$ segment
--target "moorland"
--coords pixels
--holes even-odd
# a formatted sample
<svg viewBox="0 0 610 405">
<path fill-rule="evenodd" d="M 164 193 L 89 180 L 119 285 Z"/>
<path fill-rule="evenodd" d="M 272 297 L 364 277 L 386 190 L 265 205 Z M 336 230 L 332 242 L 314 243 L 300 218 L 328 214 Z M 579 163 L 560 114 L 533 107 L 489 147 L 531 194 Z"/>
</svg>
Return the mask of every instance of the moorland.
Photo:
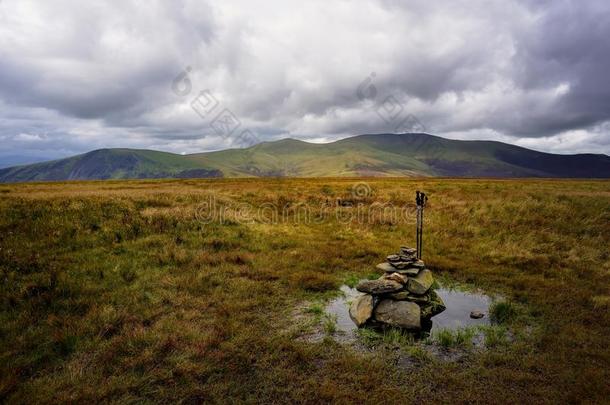
<svg viewBox="0 0 610 405">
<path fill-rule="evenodd" d="M 374 403 L 415 402 L 543 403 L 576 402 L 601 403 L 610 399 L 610 182 L 606 180 L 532 180 L 367 178 L 273 179 L 143 180 L 13 184 L 0 185 L 0 401 L 18 403 L 117 401 L 122 402 L 279 402 L 287 403 L 370 402 Z M 395 349 L 415 356 L 408 366 L 389 366 L 387 351 L 358 351 L 337 341 L 331 327 L 319 343 L 299 339 L 293 327 L 295 310 L 328 300 L 344 282 L 370 276 L 376 264 L 402 244 L 415 245 L 414 190 L 423 190 L 431 197 L 425 213 L 424 261 L 440 278 L 505 297 L 513 310 L 502 327 L 510 329 L 510 338 L 487 339 L 482 349 L 462 348 L 466 354 L 455 361 L 411 350 L 403 345 Z"/>
</svg>

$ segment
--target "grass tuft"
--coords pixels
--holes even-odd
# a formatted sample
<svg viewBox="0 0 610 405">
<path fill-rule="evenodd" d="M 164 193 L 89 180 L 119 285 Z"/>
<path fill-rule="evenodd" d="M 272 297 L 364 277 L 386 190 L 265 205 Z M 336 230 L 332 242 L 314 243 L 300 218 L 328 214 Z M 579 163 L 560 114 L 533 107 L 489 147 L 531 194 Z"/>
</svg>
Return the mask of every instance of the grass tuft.
<svg viewBox="0 0 610 405">
<path fill-rule="evenodd" d="M 501 324 L 507 323 L 514 319 L 517 314 L 517 310 L 516 305 L 509 301 L 500 301 L 492 303 L 489 309 L 490 316 L 492 321 L 496 323 Z"/>
</svg>

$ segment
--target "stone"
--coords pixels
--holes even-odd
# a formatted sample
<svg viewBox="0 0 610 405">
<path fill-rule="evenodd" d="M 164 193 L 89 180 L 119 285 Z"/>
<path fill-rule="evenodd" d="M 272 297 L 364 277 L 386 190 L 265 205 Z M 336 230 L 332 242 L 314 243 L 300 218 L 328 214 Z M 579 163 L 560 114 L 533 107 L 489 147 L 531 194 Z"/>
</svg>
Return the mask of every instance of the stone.
<svg viewBox="0 0 610 405">
<path fill-rule="evenodd" d="M 398 255 L 398 256 L 401 261 L 412 262 L 417 261 L 417 258 L 413 255 L 406 255 L 400 254 L 402 255 Z"/>
<path fill-rule="evenodd" d="M 408 291 L 419 295 L 423 295 L 429 290 L 432 285 L 434 281 L 431 270 L 423 269 L 425 270 L 420 271 L 418 275 L 414 277 L 410 277 L 407 286 Z"/>
<path fill-rule="evenodd" d="M 357 290 L 365 293 L 377 295 L 382 294 L 395 292 L 399 291 L 403 289 L 403 285 L 397 282 L 392 280 L 382 279 L 376 280 L 364 280 L 360 281 L 356 287 Z"/>
<path fill-rule="evenodd" d="M 394 300 L 408 300 L 409 295 L 408 291 L 400 291 L 400 292 L 389 294 L 388 297 Z"/>
<path fill-rule="evenodd" d="M 416 268 L 423 269 L 425 268 L 425 265 L 423 261 L 419 260 L 416 261 L 410 264 L 411 266 Z"/>
<path fill-rule="evenodd" d="M 435 291 L 430 290 L 427 296 L 429 300 L 427 303 L 423 303 L 421 307 L 421 315 L 423 319 L 428 319 L 444 311 L 446 308 L 445 304 Z"/>
<path fill-rule="evenodd" d="M 407 283 L 408 279 L 407 277 L 398 273 L 394 272 L 395 273 L 384 274 L 383 278 L 388 280 L 392 280 L 404 285 Z"/>
<path fill-rule="evenodd" d="M 407 255 L 415 255 L 417 251 L 415 248 L 411 248 L 406 246 L 401 246 L 400 249 L 401 253 Z"/>
<path fill-rule="evenodd" d="M 399 261 L 400 262 L 395 262 L 391 263 L 392 266 L 397 269 L 405 269 L 409 267 L 411 267 L 411 263 L 407 262 Z"/>
<path fill-rule="evenodd" d="M 385 272 L 393 272 L 397 270 L 389 263 L 385 262 L 377 265 L 376 268 Z"/>
<path fill-rule="evenodd" d="M 349 309 L 349 313 L 350 317 L 355 324 L 360 327 L 366 323 L 372 316 L 374 307 L 373 298 L 371 295 L 366 294 L 359 297 L 354 300 L 351 305 Z"/>
<path fill-rule="evenodd" d="M 418 303 L 425 303 L 429 302 L 429 296 L 425 295 L 420 296 L 412 294 L 407 291 L 400 291 L 400 292 L 389 294 L 387 297 L 391 299 L 398 300 L 403 300 L 410 301 Z"/>
<path fill-rule="evenodd" d="M 410 330 L 419 330 L 421 327 L 421 314 L 420 307 L 415 303 L 407 301 L 398 301 L 387 299 L 380 302 L 374 310 L 374 317 L 376 321 L 392 326 L 399 327 Z"/>
<path fill-rule="evenodd" d="M 398 273 L 404 275 L 411 276 L 415 276 L 419 273 L 420 269 L 420 268 L 413 267 L 409 267 L 404 269 L 398 269 L 393 266 L 389 263 L 385 262 L 386 263 L 381 263 L 376 266 L 376 269 L 381 270 L 387 273 Z"/>
<path fill-rule="evenodd" d="M 485 316 L 484 312 L 483 312 L 479 310 L 472 310 L 470 314 L 470 318 L 475 319 L 480 319 L 484 317 Z"/>
<path fill-rule="evenodd" d="M 389 262 L 395 262 L 400 260 L 402 258 L 398 255 L 394 254 L 387 256 L 386 260 Z"/>
<path fill-rule="evenodd" d="M 419 274 L 420 270 L 421 269 L 415 268 L 409 268 L 405 269 L 399 269 L 401 270 L 396 269 L 393 271 L 402 275 L 411 276 L 416 276 Z"/>
</svg>

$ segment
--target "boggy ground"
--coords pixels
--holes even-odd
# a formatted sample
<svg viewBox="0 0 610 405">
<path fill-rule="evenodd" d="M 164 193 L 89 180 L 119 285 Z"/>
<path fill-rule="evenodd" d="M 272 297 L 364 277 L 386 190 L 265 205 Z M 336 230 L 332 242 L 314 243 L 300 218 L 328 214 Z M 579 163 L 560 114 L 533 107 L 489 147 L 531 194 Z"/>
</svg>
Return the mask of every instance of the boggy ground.
<svg viewBox="0 0 610 405">
<path fill-rule="evenodd" d="M 384 402 L 510 402 L 514 403 L 605 402 L 610 398 L 610 255 L 610 181 L 398 179 L 271 179 L 267 180 L 138 181 L 0 185 L 0 400 L 14 403 L 94 401 L 142 402 Z M 469 355 L 456 362 L 414 356 L 415 367 L 394 367 L 384 355 L 365 355 L 329 338 L 311 344 L 288 333 L 297 306 L 329 297 L 343 282 L 369 276 L 377 263 L 402 244 L 414 245 L 413 202 L 416 188 L 430 193 L 426 214 L 424 257 L 437 276 L 468 284 L 505 296 L 520 310 L 508 322 L 515 339 Z M 378 214 L 407 206 L 407 215 Z"/>
</svg>

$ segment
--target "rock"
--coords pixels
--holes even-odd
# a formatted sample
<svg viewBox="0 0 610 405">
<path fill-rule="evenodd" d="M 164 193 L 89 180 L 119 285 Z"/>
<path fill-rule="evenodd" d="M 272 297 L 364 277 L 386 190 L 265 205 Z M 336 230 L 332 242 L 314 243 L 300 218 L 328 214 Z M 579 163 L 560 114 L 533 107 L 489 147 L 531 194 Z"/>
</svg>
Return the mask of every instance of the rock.
<svg viewBox="0 0 610 405">
<path fill-rule="evenodd" d="M 422 295 L 426 293 L 432 285 L 434 281 L 431 270 L 423 269 L 425 270 L 420 271 L 418 275 L 414 277 L 409 278 L 407 286 L 408 291 L 417 294 Z"/>
<path fill-rule="evenodd" d="M 417 261 L 417 257 L 416 259 L 415 255 L 404 255 L 402 254 L 398 256 L 401 261 L 412 262 Z"/>
<path fill-rule="evenodd" d="M 366 294 L 359 297 L 354 300 L 351 305 L 349 309 L 349 313 L 350 317 L 355 324 L 359 327 L 363 325 L 371 318 L 373 311 L 374 306 L 373 299 L 371 295 Z"/>
<path fill-rule="evenodd" d="M 403 285 L 397 282 L 392 280 L 382 279 L 376 280 L 364 280 L 358 283 L 356 287 L 358 291 L 370 294 L 379 294 L 390 293 L 399 291 L 403 289 Z"/>
<path fill-rule="evenodd" d="M 390 264 L 397 269 L 405 269 L 412 266 L 411 265 L 412 263 L 401 261 L 397 262 L 394 262 Z"/>
<path fill-rule="evenodd" d="M 378 304 L 374 311 L 374 318 L 379 322 L 392 326 L 399 327 L 411 330 L 419 330 L 421 327 L 421 314 L 420 307 L 415 303 L 407 301 L 396 301 L 388 299 L 384 299 Z"/>
<path fill-rule="evenodd" d="M 402 292 L 393 293 L 387 296 L 390 298 L 394 300 L 408 300 L 409 295 L 408 291 L 400 291 Z"/>
<path fill-rule="evenodd" d="M 418 303 L 426 303 L 429 301 L 429 297 L 426 295 L 420 296 L 412 294 L 407 291 L 400 291 L 400 292 L 389 294 L 388 297 L 389 298 L 396 300 L 403 300 L 410 301 Z"/>
<path fill-rule="evenodd" d="M 399 261 L 401 257 L 398 255 L 395 254 L 387 256 L 386 260 L 389 262 L 394 262 Z"/>
<path fill-rule="evenodd" d="M 404 285 L 407 283 L 408 279 L 407 277 L 398 273 L 394 272 L 395 273 L 389 273 L 382 276 L 383 278 L 388 280 L 392 280 Z"/>
<path fill-rule="evenodd" d="M 400 249 L 401 253 L 407 255 L 415 255 L 417 251 L 415 248 L 411 248 L 406 246 L 401 246 Z"/>
<path fill-rule="evenodd" d="M 480 319 L 484 317 L 485 316 L 484 312 L 483 312 L 479 310 L 472 310 L 470 314 L 470 318 L 475 319 Z"/>
<path fill-rule="evenodd" d="M 421 269 L 415 268 L 409 268 L 405 269 L 395 270 L 393 271 L 402 275 L 411 276 L 416 276 L 419 274 L 420 270 Z"/>
<path fill-rule="evenodd" d="M 376 269 L 381 270 L 387 273 L 398 273 L 404 275 L 411 276 L 415 276 L 419 273 L 420 269 L 420 268 L 413 267 L 409 267 L 402 269 L 398 269 L 393 266 L 389 263 L 385 262 L 386 263 L 381 263 L 376 266 Z"/>
<path fill-rule="evenodd" d="M 385 262 L 383 263 L 381 263 L 376 266 L 377 269 L 387 272 L 393 272 L 397 270 L 389 263 Z"/>
<path fill-rule="evenodd" d="M 421 306 L 421 314 L 422 318 L 427 319 L 432 317 L 444 311 L 446 308 L 445 304 L 435 291 L 431 290 L 427 294 L 429 301 Z"/>
<path fill-rule="evenodd" d="M 410 264 L 410 266 L 415 268 L 424 269 L 425 267 L 424 261 L 418 260 Z"/>
</svg>

